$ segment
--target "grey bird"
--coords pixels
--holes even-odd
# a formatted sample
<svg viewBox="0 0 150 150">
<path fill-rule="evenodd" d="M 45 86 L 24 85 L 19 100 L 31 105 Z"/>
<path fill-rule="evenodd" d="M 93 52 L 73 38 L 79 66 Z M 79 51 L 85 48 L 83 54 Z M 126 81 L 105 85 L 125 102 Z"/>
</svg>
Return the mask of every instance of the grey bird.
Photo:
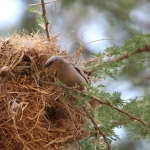
<svg viewBox="0 0 150 150">
<path fill-rule="evenodd" d="M 87 91 L 87 88 L 83 85 L 86 83 L 88 83 L 88 80 L 82 70 L 73 64 L 69 62 L 65 59 L 60 56 L 53 56 L 49 58 L 46 62 L 44 68 L 45 66 L 45 68 L 50 66 L 54 69 L 56 70 L 56 71 L 59 75 L 61 79 L 61 81 L 69 87 L 75 87 L 73 86 L 77 85 L 79 86 L 78 90 L 83 91 Z M 96 108 L 99 104 L 100 103 L 94 100 L 90 100 L 92 101 L 89 101 L 90 105 L 94 108 Z"/>
</svg>

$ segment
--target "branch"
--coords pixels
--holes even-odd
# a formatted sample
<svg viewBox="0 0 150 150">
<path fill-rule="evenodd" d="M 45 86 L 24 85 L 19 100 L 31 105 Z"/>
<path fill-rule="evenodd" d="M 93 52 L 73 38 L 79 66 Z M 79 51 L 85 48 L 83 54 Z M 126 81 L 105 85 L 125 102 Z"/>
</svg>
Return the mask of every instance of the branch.
<svg viewBox="0 0 150 150">
<path fill-rule="evenodd" d="M 42 4 L 40 3 L 36 4 L 31 4 L 27 6 L 33 7 L 31 6 L 37 6 Z M 52 0 L 54 1 L 46 2 L 43 4 L 47 4 L 55 2 L 58 0 Z"/>
<path fill-rule="evenodd" d="M 48 26 L 49 23 L 47 17 L 46 16 L 46 12 L 44 0 L 41 0 L 42 10 L 42 15 L 44 19 L 45 26 L 45 30 L 48 40 L 50 39 L 49 31 Z"/>
<path fill-rule="evenodd" d="M 124 114 L 130 118 L 130 119 L 135 120 L 139 122 L 150 129 L 150 126 L 145 122 L 139 118 L 136 117 L 128 113 L 123 110 L 120 109 L 115 106 L 113 106 L 110 102 L 102 101 L 96 98 L 90 97 L 93 98 L 95 100 L 96 100 L 101 104 L 107 105 L 108 106 L 113 109 L 117 110 L 117 111 L 122 113 L 123 114 Z"/>
<path fill-rule="evenodd" d="M 130 53 L 126 52 L 128 53 L 125 53 L 121 56 L 114 59 L 109 60 L 104 62 L 104 63 L 108 63 L 112 62 L 116 61 L 114 62 L 118 61 L 129 58 L 131 56 L 134 54 L 146 52 L 149 52 L 150 50 L 150 45 L 146 45 L 145 47 L 136 49 L 134 52 Z"/>
<path fill-rule="evenodd" d="M 38 82 L 41 86 L 42 85 L 51 86 L 51 85 L 63 88 L 63 89 L 72 90 L 78 93 L 83 93 L 75 88 L 69 87 L 64 84 L 57 84 L 53 82 L 49 82 L 43 81 L 39 79 Z"/>
<path fill-rule="evenodd" d="M 98 126 L 94 119 L 93 120 L 92 116 L 89 115 L 85 107 L 83 107 L 84 110 L 91 120 L 93 124 L 96 131 L 98 130 L 100 135 L 103 137 L 104 141 L 109 149 L 112 150 L 112 149 L 106 138 L 106 134 L 102 132 L 100 128 Z"/>
<path fill-rule="evenodd" d="M 114 61 L 118 61 L 129 58 L 131 55 L 139 53 L 146 52 L 150 51 L 150 45 L 146 45 L 144 48 L 139 48 L 134 51 L 135 52 L 130 53 L 126 53 L 123 55 L 115 59 L 110 60 L 107 62 L 106 60 L 105 64 L 106 63 Z"/>
<path fill-rule="evenodd" d="M 108 59 L 108 60 L 103 62 L 102 64 L 98 65 L 93 65 L 92 68 L 95 67 L 93 68 L 98 67 L 100 67 L 104 65 L 105 64 L 113 62 L 117 62 L 128 58 L 134 54 L 145 52 L 150 52 L 150 45 L 146 45 L 145 47 L 136 49 L 135 51 L 131 53 L 127 52 L 123 54 L 123 55 L 112 59 Z M 87 68 L 87 70 L 91 69 L 89 68 L 91 67 Z"/>
</svg>

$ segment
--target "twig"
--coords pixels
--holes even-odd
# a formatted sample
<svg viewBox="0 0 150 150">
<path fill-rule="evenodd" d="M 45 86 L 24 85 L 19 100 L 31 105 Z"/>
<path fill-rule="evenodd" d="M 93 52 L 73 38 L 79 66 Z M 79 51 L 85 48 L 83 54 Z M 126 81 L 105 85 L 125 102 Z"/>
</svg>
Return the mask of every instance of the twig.
<svg viewBox="0 0 150 150">
<path fill-rule="evenodd" d="M 113 38 L 109 38 L 111 39 L 102 39 L 96 40 L 89 42 L 82 46 L 85 48 L 85 46 L 86 46 L 92 43 L 97 42 L 104 40 L 116 40 Z"/>
<path fill-rule="evenodd" d="M 44 19 L 45 26 L 45 30 L 48 40 L 50 39 L 49 31 L 48 26 L 49 23 L 47 17 L 46 16 L 46 12 L 44 0 L 41 0 L 42 10 L 42 15 Z"/>
<path fill-rule="evenodd" d="M 60 85 L 53 82 L 49 82 L 43 81 L 39 79 L 38 81 L 40 85 L 42 85 L 51 86 L 51 85 L 63 88 L 69 90 L 73 90 L 78 93 L 83 93 L 75 88 L 69 87 L 64 84 L 60 84 Z"/>
<path fill-rule="evenodd" d="M 89 115 L 85 107 L 83 107 L 84 110 L 91 120 L 93 124 L 96 131 L 98 130 L 100 135 L 102 135 L 102 136 L 104 140 L 104 141 L 109 149 L 112 150 L 112 149 L 106 138 L 106 134 L 102 132 L 100 128 L 99 128 L 97 124 L 91 115 Z"/>
<path fill-rule="evenodd" d="M 125 59 L 126 59 L 132 55 L 134 54 L 141 53 L 146 51 L 150 51 L 150 45 L 147 45 L 143 48 L 139 48 L 134 51 L 135 52 L 130 53 L 126 53 L 119 57 L 113 60 L 109 60 L 110 62 L 113 61 L 119 61 Z"/>
<path fill-rule="evenodd" d="M 56 1 L 54 1 L 54 13 L 52 19 L 52 21 L 50 26 L 49 31 L 51 31 L 54 20 L 54 19 L 56 15 Z"/>
<path fill-rule="evenodd" d="M 90 97 L 93 98 L 95 100 L 99 101 L 100 104 L 103 104 L 108 106 L 111 107 L 111 108 L 116 110 L 122 113 L 123 114 L 124 114 L 130 118 L 130 119 L 135 120 L 139 122 L 150 129 L 150 126 L 145 122 L 139 118 L 135 117 L 136 116 L 131 115 L 123 110 L 120 109 L 114 106 L 109 102 L 105 101 L 102 101 L 96 98 Z"/>
<path fill-rule="evenodd" d="M 136 117 L 126 112 L 125 111 L 118 108 L 114 106 L 109 102 L 107 101 L 103 101 L 98 99 L 91 96 L 88 97 L 91 99 L 89 102 L 93 100 L 97 101 L 99 104 L 103 104 L 108 106 L 113 109 L 114 109 L 123 114 L 124 114 L 130 118 L 130 119 L 135 120 L 139 122 L 150 129 L 150 126 L 145 122 L 139 118 Z M 46 86 L 51 85 L 58 86 L 68 90 L 72 90 L 78 93 L 82 93 L 82 94 L 83 96 L 87 96 L 86 93 L 83 93 L 82 92 L 75 89 L 76 88 L 67 87 L 67 86 L 62 84 L 60 85 L 57 84 L 52 82 L 48 82 L 40 80 L 39 79 L 39 83 L 43 85 L 48 85 Z"/>
<path fill-rule="evenodd" d="M 30 7 L 34 6 L 37 6 L 42 4 L 40 3 L 36 4 L 31 4 L 27 6 L 32 6 Z M 58 0 L 53 0 L 49 2 L 45 2 L 44 4 L 47 4 L 55 2 Z"/>
<path fill-rule="evenodd" d="M 121 56 L 111 59 L 108 60 L 103 62 L 102 64 L 98 65 L 91 66 L 93 67 L 91 68 L 95 67 L 93 68 L 98 67 L 105 66 L 103 65 L 109 63 L 113 62 L 117 62 L 128 58 L 134 54 L 145 52 L 149 52 L 150 50 L 150 45 L 146 45 L 145 47 L 136 49 L 135 51 L 131 53 L 127 52 L 125 53 Z M 89 67 L 88 69 L 90 69 Z"/>
</svg>

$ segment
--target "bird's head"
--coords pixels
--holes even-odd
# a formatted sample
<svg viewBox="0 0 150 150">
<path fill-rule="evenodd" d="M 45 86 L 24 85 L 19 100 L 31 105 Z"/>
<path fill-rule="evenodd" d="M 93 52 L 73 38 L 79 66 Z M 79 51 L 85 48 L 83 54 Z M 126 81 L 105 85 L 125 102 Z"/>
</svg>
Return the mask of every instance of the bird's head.
<svg viewBox="0 0 150 150">
<path fill-rule="evenodd" d="M 50 66 L 57 67 L 63 64 L 64 63 L 64 59 L 60 56 L 53 56 L 49 58 L 46 62 L 44 66 L 45 68 Z"/>
</svg>

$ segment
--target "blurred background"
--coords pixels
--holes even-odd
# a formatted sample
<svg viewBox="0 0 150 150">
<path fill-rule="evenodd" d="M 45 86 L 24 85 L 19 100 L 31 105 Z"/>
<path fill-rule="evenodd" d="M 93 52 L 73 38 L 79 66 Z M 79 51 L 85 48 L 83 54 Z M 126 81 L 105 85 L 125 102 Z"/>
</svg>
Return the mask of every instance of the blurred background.
<svg viewBox="0 0 150 150">
<path fill-rule="evenodd" d="M 88 43 L 83 51 L 83 57 L 86 58 L 91 57 L 91 53 L 98 53 L 105 50 L 108 47 L 115 45 L 123 45 L 125 41 L 129 39 L 136 34 L 141 33 L 150 33 L 150 0 L 94 0 L 57 0 L 57 2 L 55 3 L 46 4 L 47 14 L 50 24 L 54 18 L 51 30 L 51 34 L 55 36 L 55 35 L 60 34 L 61 39 L 61 43 L 59 43 L 63 49 L 67 49 L 68 53 L 75 51 L 79 44 L 81 39 L 84 44 Z M 0 38 L 6 39 L 10 37 L 14 32 L 18 32 L 24 29 L 31 33 L 32 31 L 36 31 L 40 29 L 41 34 L 45 34 L 43 30 L 38 24 L 37 19 L 37 14 L 29 12 L 28 5 L 33 4 L 40 3 L 40 0 L 0 0 Z M 113 93 L 114 91 L 118 91 L 122 92 L 122 98 L 127 100 L 136 96 L 141 96 L 144 92 L 147 87 L 150 83 L 149 77 L 150 75 L 147 71 L 144 82 L 146 83 L 146 85 L 140 80 L 132 80 L 129 78 L 125 78 L 117 81 L 110 78 L 108 78 L 104 81 L 100 81 L 106 86 L 104 89 L 106 92 Z M 116 132 L 122 140 L 114 144 L 114 146 L 118 146 L 120 150 L 149 150 L 150 146 L 147 142 L 140 139 L 135 141 L 133 140 L 128 140 L 124 131 L 121 127 L 121 129 L 116 128 Z"/>
</svg>

